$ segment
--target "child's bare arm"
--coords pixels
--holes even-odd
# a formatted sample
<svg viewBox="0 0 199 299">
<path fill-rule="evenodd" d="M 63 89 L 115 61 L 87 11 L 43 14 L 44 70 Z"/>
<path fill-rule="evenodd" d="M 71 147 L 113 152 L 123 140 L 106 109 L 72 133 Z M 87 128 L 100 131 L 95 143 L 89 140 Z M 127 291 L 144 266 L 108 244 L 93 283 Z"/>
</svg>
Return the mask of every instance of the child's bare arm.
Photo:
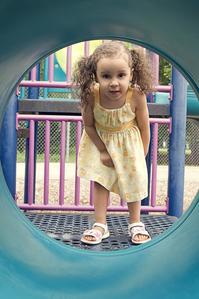
<svg viewBox="0 0 199 299">
<path fill-rule="evenodd" d="M 113 163 L 111 158 L 107 150 L 105 145 L 99 136 L 96 130 L 94 120 L 93 109 L 91 99 L 87 105 L 82 109 L 82 116 L 85 130 L 87 134 L 98 149 L 100 153 L 100 157 L 103 164 L 109 167 L 113 167 Z"/>
<path fill-rule="evenodd" d="M 144 152 L 145 156 L 147 155 L 149 147 L 150 139 L 150 131 L 149 118 L 149 114 L 148 110 L 146 97 L 144 93 L 142 93 L 139 91 L 137 91 L 136 101 L 136 105 L 135 110 L 137 123 L 140 130 L 142 140 L 144 149 Z"/>
</svg>

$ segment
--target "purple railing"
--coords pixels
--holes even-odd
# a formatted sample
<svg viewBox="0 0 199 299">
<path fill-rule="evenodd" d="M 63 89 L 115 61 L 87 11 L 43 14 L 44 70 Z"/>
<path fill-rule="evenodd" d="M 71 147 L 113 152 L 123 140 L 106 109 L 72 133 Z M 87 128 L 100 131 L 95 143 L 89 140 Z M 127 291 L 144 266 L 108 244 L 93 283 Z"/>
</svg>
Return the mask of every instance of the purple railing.
<svg viewBox="0 0 199 299">
<path fill-rule="evenodd" d="M 37 81 L 36 78 L 36 67 L 34 67 L 31 71 L 31 80 L 22 80 L 19 85 L 21 87 L 29 87 L 50 88 L 75 88 L 75 83 L 74 85 L 71 81 L 72 67 L 73 47 L 74 46 L 70 46 L 65 48 L 66 54 L 66 61 L 65 72 L 66 78 L 65 76 L 65 81 L 55 81 L 54 78 L 54 63 L 55 55 L 53 54 L 49 55 L 48 58 L 48 80 L 44 81 Z M 157 85 L 158 81 L 157 79 L 154 83 L 154 91 L 161 92 L 166 92 L 168 93 L 170 98 L 172 98 L 172 92 L 173 90 L 172 85 Z M 82 56 L 86 56 L 90 55 L 90 42 L 85 40 L 84 44 Z M 155 57 L 156 61 L 152 64 L 156 67 L 156 73 L 158 68 L 159 70 L 159 65 L 158 56 L 154 53 L 153 58 Z M 143 49 L 142 46 L 141 49 Z"/>
<path fill-rule="evenodd" d="M 90 182 L 90 192 L 88 200 L 90 202 L 85 206 L 81 204 L 81 188 L 80 179 L 77 175 L 77 162 L 75 165 L 74 182 L 75 180 L 74 193 L 74 200 L 72 205 L 67 205 L 64 200 L 65 196 L 65 168 L 67 164 L 65 162 L 66 142 L 66 123 L 72 122 L 76 124 L 76 134 L 75 138 L 76 150 L 76 163 L 77 161 L 77 155 L 82 129 L 82 118 L 79 116 L 58 116 L 50 115 L 46 116 L 42 115 L 24 115 L 17 114 L 17 129 L 18 127 L 19 121 L 29 121 L 29 138 L 28 185 L 28 196 L 27 203 L 25 204 L 18 203 L 21 209 L 37 209 L 60 210 L 93 210 L 93 182 Z M 52 122 L 60 122 L 61 132 L 60 145 L 59 178 L 59 195 L 56 200 L 57 204 L 50 204 L 49 198 L 50 174 L 49 176 L 50 160 L 50 127 Z M 36 74 L 37 70 L 35 66 L 31 71 L 30 80 L 24 80 L 18 85 L 22 87 L 67 88 L 75 88 L 71 81 L 72 65 L 73 46 L 66 47 L 66 76 L 65 81 L 59 82 L 54 80 L 54 54 L 51 54 L 48 58 L 48 81 L 36 81 Z M 149 205 L 147 206 L 142 206 L 142 210 L 147 211 L 156 211 L 167 212 L 167 202 L 165 206 L 159 206 L 156 204 L 157 180 L 157 162 L 158 140 L 158 131 L 159 125 L 163 124 L 168 125 L 171 129 L 171 123 L 170 119 L 159 119 L 155 118 L 150 120 L 153 131 L 151 167 Z M 35 131 L 34 133 L 35 123 L 40 121 L 45 122 L 45 132 L 44 145 L 45 149 L 44 156 L 44 162 L 43 195 L 42 203 L 37 203 L 37 199 L 34 199 L 35 166 L 34 161 L 35 150 L 34 148 L 35 140 Z M 171 85 L 167 86 L 157 85 L 158 81 L 154 83 L 156 84 L 155 91 L 164 92 L 168 92 L 171 99 L 173 89 Z M 113 211 L 123 211 L 127 210 L 126 203 L 121 199 L 118 206 L 109 205 L 108 210 Z M 84 44 L 84 49 L 82 55 L 88 56 L 90 52 L 90 44 L 87 40 Z"/>
<path fill-rule="evenodd" d="M 63 210 L 86 211 L 94 210 L 93 203 L 93 183 L 90 181 L 90 194 L 88 200 L 88 204 L 84 205 L 81 202 L 81 196 L 80 179 L 77 175 L 77 155 L 82 129 L 82 116 L 69 116 L 47 115 L 34 115 L 16 114 L 16 127 L 18 130 L 19 122 L 22 121 L 29 121 L 29 141 L 28 182 L 28 194 L 27 203 L 18 203 L 18 205 L 21 209 L 32 210 Z M 50 126 L 52 122 L 58 122 L 61 124 L 60 151 L 60 158 L 59 165 L 60 169 L 59 178 L 59 193 L 58 198 L 52 198 L 54 203 L 56 199 L 56 204 L 50 204 L 49 193 L 49 177 L 50 155 Z M 66 122 L 71 122 L 75 123 L 76 131 L 75 137 L 76 151 L 76 158 L 74 178 L 75 183 L 73 204 L 68 204 L 64 202 L 65 172 L 65 167 L 68 165 L 65 163 L 66 143 Z M 157 175 L 157 162 L 158 140 L 158 131 L 159 125 L 167 125 L 170 129 L 171 125 L 171 119 L 152 118 L 150 121 L 153 131 L 151 168 L 150 193 L 148 206 L 142 206 L 143 211 L 163 212 L 167 212 L 167 203 L 165 198 L 165 205 L 158 206 L 156 203 Z M 37 203 L 37 197 L 34 201 L 34 179 L 35 175 L 34 160 L 34 154 L 35 134 L 34 129 L 35 122 L 41 122 L 45 122 L 44 154 L 44 162 L 43 195 L 42 202 Z M 110 211 L 127 211 L 127 207 L 124 201 L 121 199 L 119 205 L 115 205 L 109 204 L 108 209 Z"/>
<path fill-rule="evenodd" d="M 31 87 L 56 88 L 75 88 L 75 84 L 72 84 L 72 82 L 54 81 L 43 81 L 23 80 L 19 85 L 19 86 L 24 87 Z M 163 92 L 172 93 L 172 86 L 168 85 L 169 86 L 160 85 L 158 85 L 154 87 L 154 91 Z"/>
</svg>

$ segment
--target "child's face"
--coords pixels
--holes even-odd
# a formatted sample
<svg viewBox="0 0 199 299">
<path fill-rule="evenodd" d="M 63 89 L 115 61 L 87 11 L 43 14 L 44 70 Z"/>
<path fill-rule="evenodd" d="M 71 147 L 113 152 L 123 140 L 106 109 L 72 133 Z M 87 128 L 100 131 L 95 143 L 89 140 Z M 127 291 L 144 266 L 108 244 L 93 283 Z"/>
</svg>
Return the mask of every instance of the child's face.
<svg viewBox="0 0 199 299">
<path fill-rule="evenodd" d="M 114 101 L 125 100 L 127 91 L 129 86 L 129 82 L 133 79 L 132 78 L 131 70 L 128 63 L 128 58 L 126 54 L 122 55 L 124 56 L 113 58 L 108 58 L 110 57 L 100 59 L 97 64 L 97 82 L 99 83 L 100 87 L 100 93 L 104 100 L 110 100 Z"/>
</svg>

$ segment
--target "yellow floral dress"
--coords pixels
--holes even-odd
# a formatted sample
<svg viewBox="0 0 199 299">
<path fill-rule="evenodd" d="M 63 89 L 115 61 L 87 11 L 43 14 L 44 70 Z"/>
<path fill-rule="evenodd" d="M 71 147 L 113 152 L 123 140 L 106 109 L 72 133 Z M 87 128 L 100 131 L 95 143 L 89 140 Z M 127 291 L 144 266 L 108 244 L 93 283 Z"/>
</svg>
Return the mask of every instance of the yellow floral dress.
<svg viewBox="0 0 199 299">
<path fill-rule="evenodd" d="M 110 191 L 120 195 L 121 198 L 127 202 L 132 202 L 142 200 L 147 196 L 148 191 L 148 178 L 143 146 L 139 129 L 135 118 L 135 114 L 131 108 L 130 102 L 132 99 L 132 89 L 129 87 L 125 103 L 121 108 L 113 109 L 105 109 L 100 104 L 99 85 L 94 86 L 94 99 L 95 97 L 94 112 L 95 124 L 98 134 L 104 143 L 111 157 L 115 167 L 108 167 L 103 164 L 100 159 L 100 153 L 85 131 L 83 131 L 79 149 L 78 160 L 78 176 L 82 177 L 89 180 L 97 182 Z"/>
</svg>

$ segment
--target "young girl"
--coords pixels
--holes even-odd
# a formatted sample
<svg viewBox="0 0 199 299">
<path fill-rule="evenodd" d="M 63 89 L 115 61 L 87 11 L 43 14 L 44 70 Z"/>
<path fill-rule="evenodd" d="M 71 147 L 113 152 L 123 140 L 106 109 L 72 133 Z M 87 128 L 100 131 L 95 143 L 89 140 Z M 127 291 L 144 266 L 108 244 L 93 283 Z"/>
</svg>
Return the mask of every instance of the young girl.
<svg viewBox="0 0 199 299">
<path fill-rule="evenodd" d="M 143 224 L 140 220 L 140 214 L 141 200 L 147 196 L 147 172 L 145 160 L 148 150 L 150 138 L 149 118 L 145 93 L 151 90 L 151 85 L 150 74 L 146 67 L 144 60 L 136 50 L 129 50 L 122 42 L 114 41 L 107 41 L 101 45 L 87 58 L 83 58 L 79 61 L 77 69 L 75 73 L 75 81 L 80 87 L 80 93 L 82 113 L 84 129 L 79 149 L 78 166 L 78 176 L 94 181 L 94 194 L 95 222 L 92 229 L 84 231 L 81 241 L 87 244 L 98 244 L 105 238 L 109 237 L 109 233 L 106 221 L 106 215 L 109 192 L 114 192 L 120 195 L 121 198 L 127 202 L 129 213 L 129 232 L 132 242 L 136 244 L 145 243 L 151 239 Z"/>
</svg>

